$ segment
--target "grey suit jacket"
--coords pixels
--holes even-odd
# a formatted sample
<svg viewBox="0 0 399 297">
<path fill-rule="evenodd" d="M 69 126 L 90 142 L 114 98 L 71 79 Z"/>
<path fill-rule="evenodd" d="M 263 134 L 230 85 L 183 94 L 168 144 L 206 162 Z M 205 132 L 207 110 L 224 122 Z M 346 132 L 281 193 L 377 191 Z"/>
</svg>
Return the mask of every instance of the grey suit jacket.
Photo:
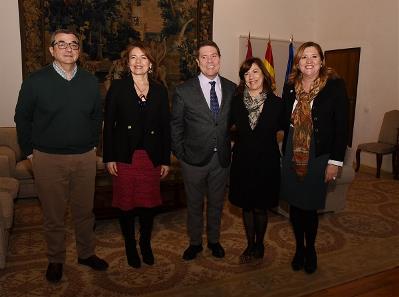
<svg viewBox="0 0 399 297">
<path fill-rule="evenodd" d="M 204 166 L 210 161 L 214 153 L 215 146 L 222 167 L 229 167 L 231 156 L 231 148 L 229 130 L 230 108 L 232 97 L 236 87 L 234 83 L 220 76 L 222 92 L 222 99 L 218 118 L 215 120 L 203 94 L 198 77 L 194 77 L 176 87 L 172 106 L 171 121 L 172 151 L 177 158 L 189 164 L 197 166 Z"/>
</svg>

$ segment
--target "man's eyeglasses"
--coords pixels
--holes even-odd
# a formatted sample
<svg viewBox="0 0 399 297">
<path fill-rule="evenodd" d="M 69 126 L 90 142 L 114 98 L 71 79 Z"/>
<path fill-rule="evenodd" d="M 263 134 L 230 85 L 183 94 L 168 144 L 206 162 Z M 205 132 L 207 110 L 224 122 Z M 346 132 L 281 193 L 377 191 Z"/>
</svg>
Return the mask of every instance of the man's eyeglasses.
<svg viewBox="0 0 399 297">
<path fill-rule="evenodd" d="M 59 41 L 57 42 L 53 42 L 52 47 L 56 46 L 60 49 L 65 49 L 69 46 L 72 50 L 79 50 L 79 44 L 75 42 L 68 43 L 63 41 Z"/>
</svg>

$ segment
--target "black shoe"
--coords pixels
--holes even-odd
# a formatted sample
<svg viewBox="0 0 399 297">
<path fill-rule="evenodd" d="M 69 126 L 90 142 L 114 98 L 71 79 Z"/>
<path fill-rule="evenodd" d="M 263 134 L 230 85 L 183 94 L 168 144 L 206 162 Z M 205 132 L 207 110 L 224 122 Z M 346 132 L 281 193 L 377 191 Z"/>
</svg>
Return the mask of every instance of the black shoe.
<svg viewBox="0 0 399 297">
<path fill-rule="evenodd" d="M 140 247 L 141 254 L 143 259 L 143 262 L 147 264 L 148 265 L 153 265 L 154 263 L 154 258 L 150 242 L 146 242 L 146 243 L 140 241 L 139 245 Z"/>
<path fill-rule="evenodd" d="M 189 245 L 189 247 L 184 251 L 183 255 L 183 259 L 187 261 L 190 260 L 194 260 L 192 259 L 196 258 L 196 255 L 203 250 L 202 245 Z"/>
<path fill-rule="evenodd" d="M 264 244 L 262 243 L 256 243 L 254 250 L 254 258 L 257 259 L 263 259 L 264 255 Z"/>
<path fill-rule="evenodd" d="M 304 254 L 303 250 L 297 250 L 291 263 L 291 266 L 294 271 L 298 271 L 302 269 L 304 266 Z"/>
<path fill-rule="evenodd" d="M 49 263 L 48 266 L 46 273 L 46 279 L 50 282 L 54 283 L 58 283 L 61 280 L 63 272 L 63 264 L 61 263 Z"/>
<path fill-rule="evenodd" d="M 84 265 L 88 266 L 93 269 L 98 271 L 102 271 L 107 270 L 108 266 L 108 263 L 104 260 L 100 258 L 95 255 L 93 255 L 85 259 L 79 258 L 78 259 L 78 263 Z"/>
<path fill-rule="evenodd" d="M 247 247 L 244 251 L 240 256 L 239 259 L 239 263 L 241 264 L 245 264 L 249 263 L 253 260 L 254 256 L 254 252 L 255 250 L 254 245 L 250 246 L 247 246 Z"/>
<path fill-rule="evenodd" d="M 208 243 L 207 247 L 212 251 L 212 255 L 217 258 L 223 258 L 225 256 L 225 252 L 223 248 L 219 242 L 215 243 Z"/>
<path fill-rule="evenodd" d="M 304 267 L 304 269 L 306 273 L 310 274 L 314 273 L 317 269 L 317 256 L 315 248 L 314 247 L 312 248 L 306 249 Z"/>
</svg>

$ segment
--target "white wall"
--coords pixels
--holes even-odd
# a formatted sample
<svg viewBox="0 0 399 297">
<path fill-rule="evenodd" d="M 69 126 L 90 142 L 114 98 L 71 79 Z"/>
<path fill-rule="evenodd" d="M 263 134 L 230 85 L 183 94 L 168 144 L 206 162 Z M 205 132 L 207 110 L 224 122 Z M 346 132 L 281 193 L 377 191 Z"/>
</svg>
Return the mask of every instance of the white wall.
<svg viewBox="0 0 399 297">
<path fill-rule="evenodd" d="M 270 0 L 214 0 L 214 10 L 213 33 L 214 39 L 220 47 L 222 58 L 222 67 L 221 71 L 224 76 L 236 82 L 238 81 L 239 57 L 239 35 L 248 35 L 249 31 L 252 36 L 265 37 L 271 36 L 271 39 L 289 40 L 290 36 L 293 35 L 295 40 L 300 40 L 302 41 L 314 39 L 314 18 L 317 0 L 303 0 L 299 1 L 283 0 L 276 1 Z M 300 17 L 301 21 L 297 21 Z"/>
<path fill-rule="evenodd" d="M 222 54 L 222 74 L 234 81 L 238 82 L 238 74 L 239 60 L 237 43 L 240 35 L 247 35 L 250 30 L 251 35 L 267 37 L 269 32 L 274 39 L 288 39 L 292 33 L 296 40 L 305 41 L 312 40 L 321 44 L 324 50 L 355 47 L 361 47 L 360 66 L 353 143 L 350 159 L 353 159 L 356 148 L 359 143 L 376 141 L 384 112 L 393 109 L 399 109 L 399 93 L 398 60 L 399 54 L 398 25 L 399 9 L 397 0 L 376 1 L 372 0 L 346 0 L 324 1 L 311 0 L 297 1 L 248 0 L 244 1 L 236 0 L 216 0 L 214 10 L 214 40 L 219 44 Z M 364 153 L 361 155 L 363 164 L 375 167 L 375 156 Z M 391 171 L 391 157 L 385 155 L 383 165 L 384 170 Z"/>
<path fill-rule="evenodd" d="M 316 30 L 316 36 L 325 49 L 361 47 L 358 88 L 353 143 L 354 150 L 358 143 L 372 142 L 377 140 L 383 116 L 386 111 L 393 109 L 399 109 L 399 94 L 398 90 L 399 80 L 398 72 L 399 66 L 398 55 L 399 51 L 398 44 L 398 0 L 377 1 L 371 0 L 337 0 L 333 1 L 317 1 L 318 12 L 329 12 L 332 17 L 327 17 L 320 13 L 318 15 Z M 366 163 L 375 167 L 375 155 L 363 153 L 361 155 L 362 163 Z M 391 171 L 391 156 L 387 154 L 384 158 L 383 168 Z"/>
<path fill-rule="evenodd" d="M 324 50 L 353 47 L 361 47 L 360 68 L 354 132 L 353 149 L 360 142 L 376 141 L 384 112 L 391 109 L 399 109 L 399 42 L 398 38 L 399 32 L 398 23 L 399 9 L 397 0 L 376 1 L 372 0 L 337 0 L 333 1 L 307 0 L 296 1 L 288 0 L 214 0 L 214 40 L 219 44 L 222 54 L 222 74 L 234 81 L 238 82 L 239 52 L 239 35 L 247 35 L 249 30 L 253 36 L 266 37 L 271 34 L 272 39 L 288 40 L 292 33 L 295 39 L 302 41 L 313 40 L 320 43 Z M 13 126 L 14 110 L 22 78 L 21 69 L 18 6 L 15 0 L 2 0 L 0 4 L 0 34 L 2 38 L 2 54 L 0 58 L 1 71 L 0 100 L 0 126 Z M 367 157 L 362 153 L 362 163 L 375 167 L 374 155 Z M 385 156 L 383 166 L 384 170 L 390 170 L 391 157 Z"/>
<path fill-rule="evenodd" d="M 18 1 L 10 0 L 0 1 L 0 35 L 2 38 L 1 42 L 0 71 L 0 127 L 9 126 L 15 126 L 13 117 L 19 89 L 22 81 L 21 47 L 19 25 Z"/>
</svg>

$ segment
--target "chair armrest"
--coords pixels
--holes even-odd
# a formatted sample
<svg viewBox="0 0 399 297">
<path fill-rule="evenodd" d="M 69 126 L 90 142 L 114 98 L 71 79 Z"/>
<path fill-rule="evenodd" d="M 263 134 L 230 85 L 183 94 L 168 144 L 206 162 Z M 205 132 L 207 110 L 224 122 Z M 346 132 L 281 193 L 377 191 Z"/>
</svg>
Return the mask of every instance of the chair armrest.
<svg viewBox="0 0 399 297">
<path fill-rule="evenodd" d="M 348 165 L 344 165 L 340 170 L 336 182 L 338 184 L 343 184 L 352 183 L 353 180 L 355 176 L 355 172 L 352 166 Z"/>
<path fill-rule="evenodd" d="M 8 157 L 4 155 L 0 155 L 0 177 L 9 177 L 11 176 L 10 169 L 9 161 Z"/>
<path fill-rule="evenodd" d="M 13 176 L 15 175 L 16 161 L 16 155 L 14 151 L 8 146 L 0 146 L 0 158 L 1 156 L 0 176 Z"/>
</svg>

